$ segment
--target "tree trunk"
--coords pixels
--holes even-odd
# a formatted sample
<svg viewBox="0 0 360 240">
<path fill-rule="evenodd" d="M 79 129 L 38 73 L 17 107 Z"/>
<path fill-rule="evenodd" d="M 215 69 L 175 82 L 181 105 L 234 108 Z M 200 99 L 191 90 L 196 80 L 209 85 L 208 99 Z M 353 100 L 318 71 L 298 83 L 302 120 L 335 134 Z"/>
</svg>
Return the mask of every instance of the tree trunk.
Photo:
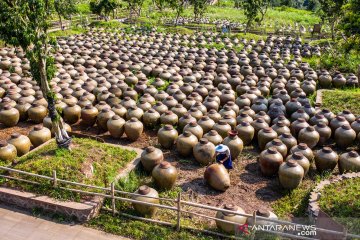
<svg viewBox="0 0 360 240">
<path fill-rule="evenodd" d="M 47 80 L 46 67 L 46 60 L 43 58 L 38 61 L 40 77 L 40 85 L 42 92 L 48 103 L 48 107 L 49 115 L 51 119 L 52 123 L 52 129 L 54 132 L 56 141 L 59 148 L 65 148 L 70 150 L 71 139 L 68 135 L 63 125 L 62 119 L 57 112 L 55 105 L 54 94 L 50 88 L 49 84 Z"/>
<path fill-rule="evenodd" d="M 333 20 L 331 24 L 331 33 L 332 39 L 334 42 L 335 38 L 335 20 Z"/>
<path fill-rule="evenodd" d="M 62 19 L 60 14 L 58 14 L 60 23 L 60 26 L 61 30 L 65 30 L 63 28 L 63 24 Z"/>
</svg>

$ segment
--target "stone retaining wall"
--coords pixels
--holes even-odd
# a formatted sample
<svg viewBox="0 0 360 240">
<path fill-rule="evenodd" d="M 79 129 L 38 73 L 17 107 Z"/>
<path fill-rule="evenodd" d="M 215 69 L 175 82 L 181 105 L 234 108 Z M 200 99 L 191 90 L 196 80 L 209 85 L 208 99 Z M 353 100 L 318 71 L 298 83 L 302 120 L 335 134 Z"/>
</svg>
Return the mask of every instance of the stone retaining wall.
<svg viewBox="0 0 360 240">
<path fill-rule="evenodd" d="M 3 187 L 0 187 L 0 201 L 26 209 L 30 209 L 39 208 L 43 210 L 48 212 L 57 213 L 70 217 L 74 217 L 81 222 L 86 221 L 96 216 L 99 212 L 102 206 L 103 201 L 102 197 L 95 196 L 91 200 L 80 202 L 59 201 L 49 197 L 27 192 L 12 189 Z"/>
</svg>

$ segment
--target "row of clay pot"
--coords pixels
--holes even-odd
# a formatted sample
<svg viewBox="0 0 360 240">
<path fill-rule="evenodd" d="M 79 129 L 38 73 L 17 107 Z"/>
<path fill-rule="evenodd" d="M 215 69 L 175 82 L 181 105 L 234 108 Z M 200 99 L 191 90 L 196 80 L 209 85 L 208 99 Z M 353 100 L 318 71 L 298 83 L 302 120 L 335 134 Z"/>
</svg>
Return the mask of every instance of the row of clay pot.
<svg viewBox="0 0 360 240">
<path fill-rule="evenodd" d="M 235 234 L 238 226 L 245 224 L 254 225 L 254 219 L 250 217 L 247 217 L 245 212 L 242 208 L 232 204 L 226 204 L 223 206 L 223 210 L 218 210 L 215 216 L 217 219 L 215 220 L 218 228 L 223 231 L 230 234 Z M 158 192 L 154 189 L 145 185 L 138 188 L 134 193 L 132 197 L 133 200 L 149 203 L 146 205 L 137 202 L 133 202 L 133 206 L 135 210 L 139 213 L 144 216 L 150 217 L 154 217 L 158 210 L 156 204 L 160 204 L 159 196 Z M 274 213 L 270 211 L 261 209 L 261 210 L 256 211 L 256 215 L 266 218 L 273 219 L 278 219 Z M 270 220 L 257 219 L 256 222 L 257 226 L 262 225 L 271 225 L 275 223 Z M 152 205 L 148 205 L 149 204 L 154 204 Z M 223 222 L 228 221 L 230 222 Z"/>
<path fill-rule="evenodd" d="M 22 156 L 30 151 L 31 146 L 36 147 L 46 142 L 51 139 L 51 133 L 49 129 L 41 126 L 35 126 L 33 130 L 29 132 L 28 136 L 23 135 L 16 133 L 12 134 L 10 139 L 8 141 L 2 140 L 0 143 L 0 160 L 8 164 L 12 162 L 18 157 Z"/>
<path fill-rule="evenodd" d="M 275 147 L 271 147 L 261 152 L 259 159 L 259 163 L 262 174 L 266 176 L 271 176 L 278 175 L 280 183 L 285 189 L 295 189 L 300 185 L 304 177 L 309 170 L 313 158 L 317 169 L 320 172 L 328 171 L 329 172 L 333 171 L 336 166 L 338 166 L 340 173 L 349 172 L 360 172 L 360 155 L 355 151 L 347 152 L 340 155 L 340 156 L 329 147 L 325 147 L 313 153 L 311 149 L 308 148 L 306 144 L 302 143 L 290 149 L 291 154 L 285 159 L 279 150 Z"/>
</svg>

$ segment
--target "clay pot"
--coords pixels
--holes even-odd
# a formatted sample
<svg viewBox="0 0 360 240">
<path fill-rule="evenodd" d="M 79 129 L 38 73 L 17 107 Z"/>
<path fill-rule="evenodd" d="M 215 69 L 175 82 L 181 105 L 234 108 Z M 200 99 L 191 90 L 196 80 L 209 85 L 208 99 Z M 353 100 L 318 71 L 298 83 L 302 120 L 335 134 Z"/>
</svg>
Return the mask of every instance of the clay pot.
<svg viewBox="0 0 360 240">
<path fill-rule="evenodd" d="M 173 187 L 176 181 L 178 174 L 177 169 L 168 162 L 164 161 L 162 161 L 162 162 L 154 167 L 152 171 L 152 176 L 156 185 L 163 189 L 169 190 Z"/>
<path fill-rule="evenodd" d="M 11 144 L 10 144 L 3 140 L 1 140 L 0 143 L 0 162 L 6 163 L 6 164 L 11 162 L 16 158 L 17 154 L 17 150 L 15 146 Z"/>
<path fill-rule="evenodd" d="M 267 128 L 261 129 L 258 133 L 258 142 L 260 150 L 266 149 L 265 148 L 266 144 L 279 136 L 277 134 L 273 129 L 269 127 Z"/>
<path fill-rule="evenodd" d="M 207 116 L 203 116 L 198 122 L 198 125 L 202 128 L 204 133 L 206 133 L 210 131 L 213 127 L 215 125 L 215 121 L 211 119 L 211 118 Z"/>
<path fill-rule="evenodd" d="M 216 130 L 211 130 L 203 136 L 204 138 L 208 139 L 208 141 L 212 143 L 216 146 L 222 143 L 223 142 L 223 138 L 218 134 Z"/>
<path fill-rule="evenodd" d="M 278 173 L 279 168 L 282 163 L 283 163 L 283 159 L 282 155 L 278 152 L 276 148 L 270 148 L 261 152 L 260 156 L 259 157 L 259 161 L 261 172 L 266 176 L 272 176 Z"/>
<path fill-rule="evenodd" d="M 196 119 L 193 117 L 188 113 L 184 114 L 179 120 L 179 123 L 178 127 L 180 132 L 183 130 L 186 125 L 192 122 L 196 122 Z"/>
<path fill-rule="evenodd" d="M 158 140 L 162 147 L 166 149 L 171 149 L 173 146 L 175 142 L 175 141 L 178 137 L 178 132 L 174 129 L 172 125 L 165 125 L 164 127 L 160 128 L 157 134 Z"/>
<path fill-rule="evenodd" d="M 31 143 L 30 139 L 26 136 L 17 133 L 13 133 L 8 141 L 9 144 L 11 144 L 16 147 L 18 157 L 19 156 L 21 156 L 29 152 L 30 151 Z"/>
<path fill-rule="evenodd" d="M 254 129 L 249 122 L 242 121 L 239 125 L 236 126 L 236 130 L 238 133 L 238 135 L 243 142 L 244 146 L 249 145 L 254 137 L 255 131 Z"/>
<path fill-rule="evenodd" d="M 304 170 L 304 174 L 305 176 L 308 172 L 310 167 L 310 161 L 300 152 L 296 152 L 290 155 L 286 158 L 286 161 L 291 160 L 296 161 Z"/>
<path fill-rule="evenodd" d="M 315 163 L 316 167 L 319 172 L 328 171 L 332 171 L 336 166 L 337 165 L 339 156 L 330 148 L 328 147 L 324 147 L 324 148 L 319 150 L 315 152 Z"/>
<path fill-rule="evenodd" d="M 193 149 L 193 154 L 195 158 L 195 160 L 201 164 L 202 165 L 207 165 L 212 162 L 214 161 L 215 153 L 215 146 L 213 143 L 209 142 L 209 140 L 205 138 L 201 138 L 199 142 L 199 143 L 196 144 Z"/>
<path fill-rule="evenodd" d="M 140 186 L 138 190 L 133 193 L 138 194 L 138 196 L 132 196 L 132 199 L 139 201 L 156 204 L 159 204 L 159 201 L 158 196 L 159 198 L 158 192 L 154 189 L 144 185 Z M 149 217 L 153 217 L 156 213 L 158 208 L 153 206 L 141 204 L 142 203 L 132 203 L 133 206 L 136 211 L 142 215 Z"/>
<path fill-rule="evenodd" d="M 288 153 L 289 152 L 291 148 L 297 145 L 297 141 L 296 138 L 295 138 L 289 133 L 284 133 L 279 136 L 279 140 L 280 140 L 286 145 L 287 149 Z"/>
<path fill-rule="evenodd" d="M 199 139 L 202 138 L 203 134 L 203 130 L 200 125 L 199 125 L 194 121 L 189 123 L 184 127 L 183 131 L 188 131 L 192 133 L 194 135 Z"/>
<path fill-rule="evenodd" d="M 125 120 L 120 117 L 121 116 L 115 115 L 112 118 L 107 121 L 107 127 L 109 132 L 111 136 L 115 138 L 119 138 L 123 135 L 124 131 Z"/>
<path fill-rule="evenodd" d="M 171 111 L 167 111 L 161 115 L 160 120 L 161 124 L 167 124 L 171 125 L 176 126 L 178 122 L 178 116 Z"/>
<path fill-rule="evenodd" d="M 334 135 L 336 130 L 344 125 L 350 125 L 348 121 L 342 116 L 337 116 L 337 117 L 331 120 L 330 122 L 330 126 L 332 130 L 332 132 Z"/>
<path fill-rule="evenodd" d="M 224 166 L 223 164 L 214 163 L 207 167 L 204 173 L 204 177 L 207 183 L 212 187 L 217 190 L 222 191 L 226 191 L 230 186 L 230 177 L 228 172 Z"/>
<path fill-rule="evenodd" d="M 256 216 L 259 216 L 271 219 L 278 219 L 278 218 L 275 213 L 272 212 L 265 209 L 260 209 L 256 211 Z M 260 219 L 256 219 L 256 225 L 276 225 L 277 223 L 272 222 Z M 247 220 L 247 223 L 251 226 L 255 225 L 254 224 L 254 219 L 253 217 L 249 217 Z"/>
<path fill-rule="evenodd" d="M 176 143 L 176 148 L 180 155 L 185 157 L 190 155 L 193 153 L 193 149 L 194 147 L 198 142 L 198 141 L 197 137 L 190 132 L 189 131 L 185 131 L 177 138 Z"/>
<path fill-rule="evenodd" d="M 320 137 L 319 133 L 316 131 L 314 127 L 310 126 L 305 128 L 304 128 L 299 131 L 298 139 L 299 143 L 306 143 L 308 147 L 312 149 L 316 146 L 319 141 Z"/>
<path fill-rule="evenodd" d="M 290 159 L 280 165 L 278 175 L 279 173 L 279 181 L 283 188 L 288 189 L 294 189 L 298 187 L 301 183 L 304 176 L 304 169 L 294 160 Z"/>
<path fill-rule="evenodd" d="M 127 109 L 121 105 L 120 104 L 116 104 L 114 105 L 113 105 L 112 109 L 111 109 L 114 113 L 122 118 L 125 118 L 126 117 Z"/>
<path fill-rule="evenodd" d="M 299 144 L 295 146 L 290 149 L 290 153 L 293 154 L 296 152 L 300 152 L 301 153 L 310 161 L 312 161 L 314 157 L 314 154 L 312 150 L 304 143 L 299 143 Z"/>
<path fill-rule="evenodd" d="M 161 117 L 159 113 L 155 110 L 154 109 L 150 109 L 144 113 L 143 118 L 143 122 L 145 126 L 146 127 L 150 128 L 154 128 L 159 122 L 160 117 Z"/>
<path fill-rule="evenodd" d="M 231 127 L 226 121 L 222 119 L 223 120 L 218 120 L 220 121 L 216 123 L 213 127 L 213 129 L 217 131 L 222 138 L 226 138 L 228 134 L 228 133 L 231 129 Z"/>
<path fill-rule="evenodd" d="M 234 222 L 234 224 L 223 222 L 216 220 L 216 226 L 221 230 L 227 233 L 231 234 L 235 234 L 239 225 L 242 225 L 246 223 L 247 219 L 247 217 L 242 216 L 231 213 L 225 212 L 219 210 L 216 214 L 216 218 L 227 221 Z M 226 210 L 233 211 L 241 214 L 245 214 L 245 211 L 241 208 L 232 204 L 225 204 L 223 208 Z"/>
<path fill-rule="evenodd" d="M 0 109 L 0 122 L 6 126 L 7 127 L 11 127 L 16 126 L 20 118 L 20 114 L 18 110 L 10 105 L 5 105 L 1 111 Z"/>
<path fill-rule="evenodd" d="M 115 114 L 116 113 L 112 112 L 109 108 L 103 108 L 99 114 L 98 113 L 97 120 L 97 124 L 100 129 L 107 131 L 107 124 L 108 120 L 112 118 Z"/>
<path fill-rule="evenodd" d="M 147 172 L 151 172 L 155 166 L 161 163 L 164 159 L 163 154 L 161 150 L 151 146 L 149 146 L 142 152 L 140 160 L 144 168 Z"/>
<path fill-rule="evenodd" d="M 26 121 L 28 118 L 28 110 L 31 106 L 32 105 L 28 103 L 21 100 L 19 100 L 17 105 L 15 107 L 19 112 L 20 117 L 19 121 Z M 0 114 L 1 116 L 1 111 Z"/>
<path fill-rule="evenodd" d="M 47 115 L 47 111 L 46 107 L 37 104 L 33 104 L 28 110 L 28 115 L 30 120 L 38 124 L 43 122 L 43 120 Z"/>
<path fill-rule="evenodd" d="M 81 124 L 91 127 L 92 126 L 96 123 L 97 117 L 99 113 L 98 109 L 90 104 L 86 106 L 81 110 Z"/>
<path fill-rule="evenodd" d="M 273 139 L 273 140 L 267 143 L 265 147 L 265 149 L 267 149 L 273 147 L 277 149 L 280 154 L 281 152 L 281 154 L 285 160 L 286 154 L 287 156 L 288 149 L 286 145 L 279 139 Z"/>
<path fill-rule="evenodd" d="M 238 156 L 239 156 L 243 149 L 243 142 L 238 136 L 238 132 L 236 131 L 231 131 L 228 133 L 228 137 L 225 138 L 223 144 L 227 146 L 229 149 L 231 154 L 232 160 L 236 160 Z"/>
<path fill-rule="evenodd" d="M 309 126 L 309 124 L 307 123 L 305 119 L 301 118 L 298 119 L 292 123 L 291 124 L 290 128 L 291 130 L 292 135 L 296 138 L 297 138 L 300 131 L 301 130 Z"/>
<path fill-rule="evenodd" d="M 129 139 L 132 141 L 136 141 L 141 135 L 143 131 L 143 124 L 136 118 L 132 118 L 126 122 L 124 126 L 125 133 L 128 139 Z"/>
<path fill-rule="evenodd" d="M 320 122 L 315 126 L 315 130 L 319 133 L 319 141 L 317 145 L 319 146 L 323 146 L 330 138 L 332 133 L 331 130 L 330 126 L 329 128 L 325 123 Z"/>
<path fill-rule="evenodd" d="M 28 136 L 33 146 L 36 147 L 46 142 L 51 139 L 51 132 L 49 129 L 42 126 L 35 126 L 33 130 L 31 131 L 30 132 Z"/>
<path fill-rule="evenodd" d="M 340 173 L 342 174 L 345 172 L 360 172 L 360 158 L 359 154 L 355 151 L 351 151 L 351 152 L 344 153 L 340 155 L 339 161 L 338 164 Z"/>
<path fill-rule="evenodd" d="M 63 112 L 64 116 L 64 118 L 65 122 L 69 124 L 73 124 L 77 123 L 80 119 L 81 115 L 81 107 L 75 104 L 70 104 L 66 107 L 65 108 Z"/>
<path fill-rule="evenodd" d="M 334 135 L 335 141 L 337 145 L 338 146 L 343 149 L 345 149 L 350 146 L 352 145 L 356 138 L 356 132 L 352 129 L 350 125 L 344 125 L 339 128 L 337 128 Z"/>
<path fill-rule="evenodd" d="M 266 123 L 266 122 L 263 118 L 259 118 L 250 123 L 254 129 L 254 139 L 257 139 L 258 135 L 258 132 L 261 130 L 269 127 L 268 123 Z"/>
</svg>

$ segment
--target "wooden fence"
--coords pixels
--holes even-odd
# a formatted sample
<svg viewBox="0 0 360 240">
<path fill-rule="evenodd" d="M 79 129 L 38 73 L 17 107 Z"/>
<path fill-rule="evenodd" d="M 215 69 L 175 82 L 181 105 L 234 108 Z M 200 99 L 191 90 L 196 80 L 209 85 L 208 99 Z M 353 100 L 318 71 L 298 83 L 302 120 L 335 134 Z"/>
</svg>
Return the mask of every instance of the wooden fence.
<svg viewBox="0 0 360 240">
<path fill-rule="evenodd" d="M 209 215 L 200 213 L 204 210 L 218 211 L 238 215 L 252 219 L 252 221 L 255 226 L 257 221 L 265 222 L 271 224 L 294 226 L 305 229 L 308 229 L 308 226 L 292 222 L 269 218 L 256 215 L 256 211 L 251 214 L 241 213 L 216 207 L 201 204 L 190 201 L 182 200 L 182 196 L 179 192 L 176 199 L 157 197 L 146 197 L 149 198 L 153 198 L 172 204 L 158 204 L 150 203 L 133 199 L 132 197 L 143 196 L 143 195 L 117 190 L 115 188 L 114 182 L 107 188 L 69 181 L 57 178 L 55 169 L 51 177 L 27 172 L 11 168 L 0 166 L 0 170 L 4 170 L 0 173 L 0 177 L 11 180 L 20 181 L 30 184 L 41 185 L 41 182 L 31 180 L 9 175 L 8 173 L 17 173 L 19 177 L 21 175 L 47 180 L 51 183 L 53 187 L 81 194 L 104 197 L 111 200 L 111 208 L 103 207 L 103 210 L 110 211 L 113 215 L 118 214 L 130 218 L 175 227 L 177 231 L 183 228 L 215 235 L 226 238 L 239 239 L 243 239 L 243 237 L 225 234 L 218 232 L 206 230 L 188 226 L 181 226 L 181 220 L 184 214 L 188 214 L 209 220 L 233 224 L 235 229 L 236 224 L 233 222 L 217 218 Z M 169 210 L 176 212 L 176 224 L 144 217 L 135 216 L 117 211 L 116 206 L 116 202 L 127 202 L 141 204 Z M 312 237 L 299 236 L 296 232 L 286 232 L 261 229 L 260 231 L 288 238 L 310 240 L 315 238 Z M 321 232 L 339 236 L 344 239 L 359 239 L 360 235 L 351 234 L 347 233 L 334 231 L 320 228 L 316 228 L 316 232 Z M 201 211 L 190 211 L 186 210 L 186 207 L 191 207 Z M 65 187 L 60 185 L 63 184 L 73 187 Z M 74 187 L 81 187 L 84 189 L 77 189 Z"/>
</svg>

